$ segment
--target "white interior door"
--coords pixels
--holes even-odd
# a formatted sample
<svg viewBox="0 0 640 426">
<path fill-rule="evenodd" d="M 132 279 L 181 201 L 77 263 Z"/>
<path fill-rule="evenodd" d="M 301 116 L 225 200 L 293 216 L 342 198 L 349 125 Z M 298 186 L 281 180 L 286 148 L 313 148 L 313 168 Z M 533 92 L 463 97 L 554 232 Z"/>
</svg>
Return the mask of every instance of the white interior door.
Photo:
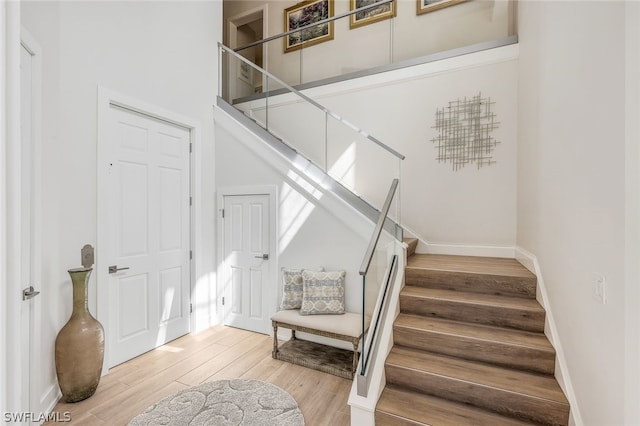
<svg viewBox="0 0 640 426">
<path fill-rule="evenodd" d="M 29 33 L 22 29 L 21 34 L 21 57 L 20 61 L 21 75 L 21 110 L 20 114 L 21 136 L 21 192 L 21 220 L 20 227 L 21 251 L 20 255 L 23 298 L 21 309 L 21 368 L 22 384 L 21 407 L 32 413 L 44 413 L 53 406 L 59 395 L 52 350 L 57 331 L 51 327 L 49 307 L 46 303 L 47 283 L 42 280 L 41 271 L 41 190 L 40 135 L 41 79 L 41 48 Z M 30 423 L 37 419 L 31 418 Z"/>
<path fill-rule="evenodd" d="M 109 114 L 107 149 L 109 153 L 107 187 L 107 220 L 110 236 L 105 249 L 109 269 L 108 281 L 109 304 L 108 351 L 109 367 L 121 363 L 189 332 L 190 314 L 190 130 L 112 105 Z"/>
<path fill-rule="evenodd" d="M 224 197 L 224 286 L 224 324 L 266 334 L 269 329 L 269 304 L 272 294 L 269 275 L 269 264 L 273 261 L 269 252 L 270 244 L 269 195 L 236 195 Z"/>
<path fill-rule="evenodd" d="M 21 265 L 22 289 L 32 285 L 32 222 L 32 175 L 32 152 L 33 145 L 32 132 L 32 56 L 30 51 L 22 44 L 20 61 L 21 75 L 21 198 L 21 228 L 20 232 L 21 238 L 21 251 L 20 255 Z M 31 373 L 29 360 L 32 349 L 31 325 L 32 321 L 32 311 L 34 307 L 35 299 L 23 300 L 21 308 L 22 346 L 21 350 L 23 366 L 22 385 L 22 406 L 31 411 L 30 384 Z"/>
</svg>

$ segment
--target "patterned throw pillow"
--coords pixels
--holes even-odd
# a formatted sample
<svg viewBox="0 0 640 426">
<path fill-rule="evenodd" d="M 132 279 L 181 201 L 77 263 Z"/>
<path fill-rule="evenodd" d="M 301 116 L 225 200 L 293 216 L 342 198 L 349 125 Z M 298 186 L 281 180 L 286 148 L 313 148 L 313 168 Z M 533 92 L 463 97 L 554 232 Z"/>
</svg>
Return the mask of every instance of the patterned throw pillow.
<svg viewBox="0 0 640 426">
<path fill-rule="evenodd" d="M 301 307 L 303 296 L 303 290 L 302 269 L 287 269 L 283 268 L 282 271 L 283 293 L 280 310 L 295 309 L 300 309 Z"/>
<path fill-rule="evenodd" d="M 303 297 L 300 315 L 330 314 L 344 314 L 345 310 L 344 300 L 346 271 L 339 271 L 317 272 L 304 270 L 302 274 L 303 286 Z"/>
</svg>

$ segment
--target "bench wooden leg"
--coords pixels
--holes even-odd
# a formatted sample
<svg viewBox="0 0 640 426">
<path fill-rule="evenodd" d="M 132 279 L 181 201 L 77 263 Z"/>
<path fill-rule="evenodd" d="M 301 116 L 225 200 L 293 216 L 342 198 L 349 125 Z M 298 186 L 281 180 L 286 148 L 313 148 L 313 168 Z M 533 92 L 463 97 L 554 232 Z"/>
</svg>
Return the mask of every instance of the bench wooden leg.
<svg viewBox="0 0 640 426">
<path fill-rule="evenodd" d="M 274 333 L 274 340 L 272 354 L 272 358 L 277 359 L 278 347 L 277 329 L 278 329 L 277 323 L 273 322 L 272 322 Z"/>
<path fill-rule="evenodd" d="M 353 349 L 354 353 L 353 358 L 353 362 L 352 371 L 354 375 L 357 369 L 358 359 L 358 350 L 357 352 L 358 346 L 358 340 L 354 340 L 352 343 L 353 345 Z"/>
</svg>

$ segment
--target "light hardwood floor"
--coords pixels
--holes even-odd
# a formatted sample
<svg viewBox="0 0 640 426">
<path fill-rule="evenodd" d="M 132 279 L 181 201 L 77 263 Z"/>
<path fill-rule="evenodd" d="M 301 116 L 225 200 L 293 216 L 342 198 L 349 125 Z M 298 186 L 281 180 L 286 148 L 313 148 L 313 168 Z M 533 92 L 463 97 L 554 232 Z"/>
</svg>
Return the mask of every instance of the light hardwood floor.
<svg viewBox="0 0 640 426">
<path fill-rule="evenodd" d="M 304 416 L 306 425 L 327 425 L 338 426 L 351 424 L 347 401 L 352 381 L 273 359 L 271 355 L 273 339 L 269 336 L 224 326 L 217 326 L 196 334 L 187 335 L 111 369 L 101 380 L 96 392 L 92 397 L 77 403 L 58 403 L 53 411 L 59 413 L 70 412 L 72 425 L 124 425 L 147 407 L 168 395 L 206 381 L 234 378 L 247 378 L 261 380 L 274 384 L 289 392 L 296 400 Z"/>
</svg>

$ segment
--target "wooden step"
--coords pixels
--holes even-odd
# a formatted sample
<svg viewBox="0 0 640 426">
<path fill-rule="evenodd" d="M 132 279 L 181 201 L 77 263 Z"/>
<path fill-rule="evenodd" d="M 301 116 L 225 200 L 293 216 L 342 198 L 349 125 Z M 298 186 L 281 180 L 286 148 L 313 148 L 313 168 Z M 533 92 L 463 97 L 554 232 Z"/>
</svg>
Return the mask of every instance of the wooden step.
<svg viewBox="0 0 640 426">
<path fill-rule="evenodd" d="M 406 270 L 406 284 L 452 290 L 530 298 L 535 298 L 537 280 L 535 275 L 528 270 L 515 259 L 497 258 L 489 258 L 424 254 L 415 254 L 408 259 Z"/>
<path fill-rule="evenodd" d="M 389 354 L 385 367 L 385 372 L 387 383 L 460 403 L 464 403 L 520 419 L 547 424 L 568 424 L 569 405 L 562 391 L 553 376 L 508 369 L 446 356 L 423 352 L 408 348 L 394 346 Z"/>
<path fill-rule="evenodd" d="M 400 314 L 397 318 L 394 325 L 394 344 L 446 355 L 456 356 L 465 359 L 486 362 L 506 367 L 522 369 L 547 374 L 553 374 L 555 367 L 555 351 L 544 334 L 468 323 L 406 314 Z"/>
<path fill-rule="evenodd" d="M 418 239 L 414 238 L 405 238 L 404 237 L 403 242 L 408 245 L 407 250 L 407 257 L 414 255 L 418 244 Z"/>
<path fill-rule="evenodd" d="M 384 390 L 377 404 L 375 418 L 376 426 L 424 425 L 441 426 L 457 426 L 466 425 L 489 426 L 519 426 L 530 425 L 530 423 L 502 416 L 496 413 L 467 405 L 450 401 L 427 395 L 418 393 L 392 385 L 387 385 Z"/>
<path fill-rule="evenodd" d="M 536 300 L 517 297 L 512 297 L 427 288 L 407 285 L 402 290 L 400 296 L 400 312 L 439 318 L 512 328 L 536 332 L 543 332 L 545 320 L 545 311 Z"/>
</svg>

